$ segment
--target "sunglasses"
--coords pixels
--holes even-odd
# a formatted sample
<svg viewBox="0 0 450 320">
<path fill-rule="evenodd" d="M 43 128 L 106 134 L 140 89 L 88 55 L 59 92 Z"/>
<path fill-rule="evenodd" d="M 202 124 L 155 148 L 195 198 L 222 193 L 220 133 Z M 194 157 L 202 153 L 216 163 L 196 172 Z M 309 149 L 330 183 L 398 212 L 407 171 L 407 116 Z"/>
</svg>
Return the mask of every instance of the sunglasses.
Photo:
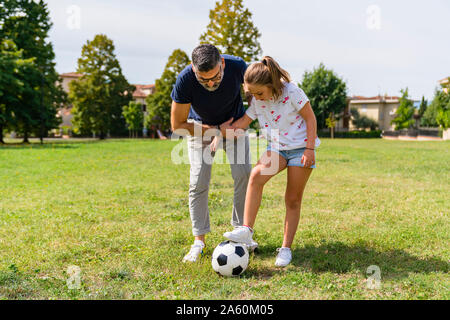
<svg viewBox="0 0 450 320">
<path fill-rule="evenodd" d="M 206 84 L 210 82 L 210 81 L 217 82 L 221 80 L 222 78 L 222 65 L 220 65 L 220 68 L 217 74 L 211 78 L 206 79 L 201 77 L 195 72 L 196 77 L 199 82 L 203 84 Z"/>
</svg>

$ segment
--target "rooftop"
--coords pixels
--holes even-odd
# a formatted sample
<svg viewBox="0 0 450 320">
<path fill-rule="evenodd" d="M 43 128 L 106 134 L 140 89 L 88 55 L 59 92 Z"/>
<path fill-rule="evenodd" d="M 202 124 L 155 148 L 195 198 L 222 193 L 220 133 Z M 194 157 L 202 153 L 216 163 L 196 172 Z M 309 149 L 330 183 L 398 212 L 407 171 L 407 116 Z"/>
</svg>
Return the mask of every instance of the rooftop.
<svg viewBox="0 0 450 320">
<path fill-rule="evenodd" d="M 390 96 L 386 95 L 382 96 L 378 95 L 378 96 L 371 97 L 357 96 L 350 97 L 350 102 L 353 103 L 368 102 L 368 103 L 372 102 L 373 103 L 385 101 L 383 102 L 399 102 L 397 101 L 401 98 L 397 96 Z"/>
<path fill-rule="evenodd" d="M 78 73 L 74 72 L 70 72 L 68 73 L 64 73 L 59 75 L 63 78 L 78 78 L 83 76 L 83 74 Z"/>
<path fill-rule="evenodd" d="M 135 84 L 133 85 L 137 88 L 136 89 L 133 94 L 134 99 L 135 98 L 144 98 L 148 96 L 149 95 L 142 90 L 146 90 L 150 89 L 151 90 L 155 88 L 155 84 Z M 74 72 L 70 72 L 68 73 L 59 74 L 61 78 L 79 78 L 83 76 L 83 74 Z"/>
<path fill-rule="evenodd" d="M 444 84 L 449 82 L 449 79 L 450 77 L 447 77 L 438 81 L 440 84 Z"/>
</svg>

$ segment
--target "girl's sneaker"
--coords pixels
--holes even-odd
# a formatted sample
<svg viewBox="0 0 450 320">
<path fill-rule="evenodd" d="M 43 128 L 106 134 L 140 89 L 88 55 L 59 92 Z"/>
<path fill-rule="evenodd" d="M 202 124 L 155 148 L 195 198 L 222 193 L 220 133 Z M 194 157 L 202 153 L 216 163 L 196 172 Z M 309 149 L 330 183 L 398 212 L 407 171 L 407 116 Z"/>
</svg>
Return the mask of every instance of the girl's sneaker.
<svg viewBox="0 0 450 320">
<path fill-rule="evenodd" d="M 229 240 L 234 242 L 243 243 L 249 246 L 252 244 L 252 238 L 253 232 L 249 227 L 243 226 L 237 226 L 233 231 L 224 233 L 223 236 Z"/>
<path fill-rule="evenodd" d="M 196 262 L 198 258 L 202 253 L 205 246 L 205 244 L 200 240 L 195 240 L 193 245 L 192 245 L 190 250 L 188 254 L 183 258 L 183 262 Z"/>
<path fill-rule="evenodd" d="M 247 246 L 248 250 L 251 252 L 257 252 L 258 248 L 258 243 L 256 241 L 252 240 L 250 241 L 252 242 L 248 245 Z"/>
<path fill-rule="evenodd" d="M 291 249 L 286 247 L 282 247 L 277 249 L 278 254 L 276 259 L 275 266 L 280 267 L 284 267 L 288 265 L 291 262 L 292 258 L 292 254 Z"/>
</svg>

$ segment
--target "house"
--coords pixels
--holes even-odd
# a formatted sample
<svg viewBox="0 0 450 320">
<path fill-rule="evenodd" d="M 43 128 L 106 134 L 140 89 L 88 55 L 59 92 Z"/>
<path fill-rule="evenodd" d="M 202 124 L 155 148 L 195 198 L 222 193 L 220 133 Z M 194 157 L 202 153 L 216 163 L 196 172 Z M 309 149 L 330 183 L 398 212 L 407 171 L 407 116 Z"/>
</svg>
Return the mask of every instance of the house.
<svg viewBox="0 0 450 320">
<path fill-rule="evenodd" d="M 438 81 L 441 86 L 443 87 L 443 91 L 446 93 L 449 93 L 450 81 L 450 77 L 449 77 L 442 79 Z"/>
<path fill-rule="evenodd" d="M 376 121 L 377 121 L 380 130 L 390 131 L 394 129 L 394 125 L 391 125 L 391 120 L 395 118 L 395 114 L 400 102 L 400 97 L 387 95 L 381 96 L 379 95 L 374 97 L 354 96 L 349 98 L 348 101 L 347 114 L 353 107 L 357 110 L 361 116 L 366 116 Z M 346 123 L 342 120 L 339 121 L 338 125 L 349 130 L 356 130 L 356 129 L 351 120 Z"/>
<path fill-rule="evenodd" d="M 441 86 L 443 87 L 443 91 L 446 93 L 450 93 L 449 91 L 450 89 L 450 77 L 448 77 L 438 81 Z M 446 140 L 450 140 L 450 128 L 447 128 L 443 133 L 443 139 Z"/>
<path fill-rule="evenodd" d="M 133 100 L 139 103 L 143 106 L 143 111 L 146 112 L 146 104 L 145 100 L 147 96 L 154 93 L 155 89 L 155 85 L 151 84 L 147 85 L 138 84 L 133 86 L 137 88 L 133 93 Z M 72 123 L 71 121 L 73 117 L 71 113 L 72 105 L 69 104 L 58 110 L 57 116 L 62 118 L 62 122 L 60 126 L 60 130 L 72 128 Z M 83 76 L 83 74 L 72 72 L 70 73 L 66 73 L 60 74 L 62 81 L 62 85 L 65 92 L 69 93 L 69 83 L 78 79 Z"/>
<path fill-rule="evenodd" d="M 153 84 L 147 85 L 135 84 L 136 89 L 134 93 L 133 94 L 133 98 L 135 102 L 140 103 L 143 107 L 143 111 L 146 112 L 146 100 L 147 96 L 153 94 L 155 91 L 155 85 Z"/>
<path fill-rule="evenodd" d="M 62 80 L 62 84 L 64 91 L 68 93 L 69 91 L 69 83 L 74 80 L 76 80 L 82 76 L 82 74 L 74 72 L 70 72 L 72 73 L 66 73 L 60 74 L 60 76 Z"/>
<path fill-rule="evenodd" d="M 60 131 L 66 130 L 72 128 L 72 120 L 73 116 L 71 113 L 72 105 L 70 104 L 58 109 L 57 117 L 60 117 L 62 120 L 62 122 L 59 127 L 60 127 Z M 78 80 L 82 75 L 83 74 L 72 72 L 70 73 L 66 73 L 60 74 L 60 78 L 62 79 L 62 86 L 65 92 L 68 93 L 69 91 L 69 83 L 75 80 Z"/>
</svg>

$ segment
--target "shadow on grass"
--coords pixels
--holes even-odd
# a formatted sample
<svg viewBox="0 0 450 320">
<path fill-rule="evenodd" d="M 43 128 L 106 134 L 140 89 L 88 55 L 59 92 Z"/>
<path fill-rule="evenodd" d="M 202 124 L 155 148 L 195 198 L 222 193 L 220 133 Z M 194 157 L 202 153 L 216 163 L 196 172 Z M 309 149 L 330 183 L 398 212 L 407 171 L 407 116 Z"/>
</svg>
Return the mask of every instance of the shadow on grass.
<svg viewBox="0 0 450 320">
<path fill-rule="evenodd" d="M 381 276 L 385 279 L 395 279 L 407 277 L 409 273 L 427 273 L 440 272 L 447 273 L 450 271 L 449 262 L 435 257 L 424 258 L 416 257 L 404 251 L 399 249 L 380 251 L 370 248 L 370 246 L 364 243 L 360 243 L 353 245 L 348 245 L 341 242 L 330 242 L 318 246 L 312 245 L 307 245 L 303 247 L 293 249 L 293 256 L 292 265 L 309 272 L 318 273 L 331 272 L 341 274 L 357 270 L 365 275 L 369 266 L 374 265 L 379 267 L 381 271 Z M 276 247 L 270 246 L 264 246 L 259 249 L 258 257 L 264 259 L 273 259 L 275 262 L 275 255 Z"/>
<path fill-rule="evenodd" d="M 0 149 L 14 150 L 23 149 L 60 149 L 79 148 L 79 145 L 84 144 L 107 143 L 113 142 L 118 143 L 143 142 L 170 141 L 172 140 L 164 140 L 144 138 L 137 139 L 121 138 L 98 139 L 94 138 L 82 138 L 64 139 L 60 139 L 44 140 L 44 143 L 42 145 L 37 139 L 33 138 L 33 141 L 29 143 L 17 142 L 10 142 L 6 141 L 4 144 L 0 144 Z"/>
<path fill-rule="evenodd" d="M 98 143 L 102 141 L 98 139 L 94 140 L 92 139 L 86 140 L 78 139 L 73 141 L 67 140 L 62 140 L 44 141 L 43 145 L 39 142 L 25 143 L 22 142 L 18 143 L 10 143 L 0 144 L 0 149 L 12 150 L 33 149 L 46 149 L 44 150 L 53 149 L 72 149 L 79 148 L 81 144 L 89 144 Z"/>
</svg>

